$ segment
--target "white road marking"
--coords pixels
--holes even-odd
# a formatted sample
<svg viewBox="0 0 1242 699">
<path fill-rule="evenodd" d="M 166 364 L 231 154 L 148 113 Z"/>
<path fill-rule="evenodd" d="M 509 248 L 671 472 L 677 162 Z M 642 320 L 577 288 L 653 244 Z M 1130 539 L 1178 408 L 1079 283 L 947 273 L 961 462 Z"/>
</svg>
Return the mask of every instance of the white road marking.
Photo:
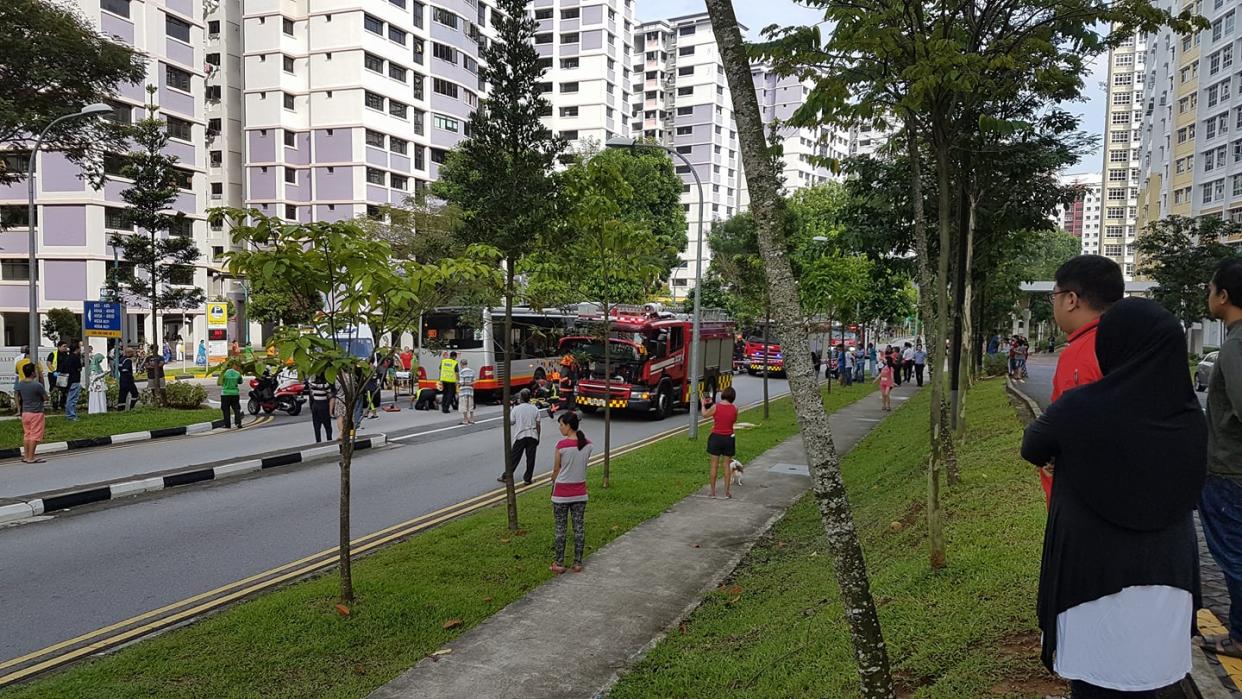
<svg viewBox="0 0 1242 699">
<path fill-rule="evenodd" d="M 458 429 L 462 427 L 471 426 L 464 424 L 457 424 L 449 426 L 412 434 L 406 435 L 399 437 L 392 438 L 388 441 L 400 441 L 426 435 L 433 434 Z M 487 419 L 474 421 L 476 422 L 472 424 L 482 424 L 495 421 L 502 420 L 504 417 L 496 417 Z"/>
</svg>

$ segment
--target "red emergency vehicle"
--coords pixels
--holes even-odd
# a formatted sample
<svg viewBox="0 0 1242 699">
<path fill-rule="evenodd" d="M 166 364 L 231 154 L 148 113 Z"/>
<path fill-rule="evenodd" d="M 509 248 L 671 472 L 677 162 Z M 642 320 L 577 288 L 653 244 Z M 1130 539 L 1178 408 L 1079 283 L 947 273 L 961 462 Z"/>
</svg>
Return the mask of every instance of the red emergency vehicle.
<svg viewBox="0 0 1242 699">
<path fill-rule="evenodd" d="M 768 374 L 773 375 L 777 374 L 784 375 L 783 355 L 781 345 L 774 327 L 768 328 L 766 350 L 765 349 L 763 327 L 757 327 L 746 334 L 744 340 L 743 359 L 746 370 L 751 375 L 762 374 L 766 363 Z"/>
<path fill-rule="evenodd" d="M 586 412 L 593 412 L 609 404 L 611 408 L 653 413 L 658 419 L 670 416 L 676 408 L 689 405 L 690 395 L 689 368 L 693 325 L 691 315 L 667 313 L 657 303 L 641 306 L 619 306 L 612 311 L 609 343 L 612 380 L 606 393 L 602 342 L 598 337 L 574 336 L 562 338 L 560 345 L 562 353 L 585 358 L 586 366 L 579 366 L 580 375 L 575 388 L 575 404 Z M 714 398 L 717 391 L 731 385 L 734 323 L 719 312 L 705 310 L 700 330 L 703 364 L 700 375 L 700 393 Z M 582 319 L 587 323 L 592 320 L 589 316 Z"/>
</svg>

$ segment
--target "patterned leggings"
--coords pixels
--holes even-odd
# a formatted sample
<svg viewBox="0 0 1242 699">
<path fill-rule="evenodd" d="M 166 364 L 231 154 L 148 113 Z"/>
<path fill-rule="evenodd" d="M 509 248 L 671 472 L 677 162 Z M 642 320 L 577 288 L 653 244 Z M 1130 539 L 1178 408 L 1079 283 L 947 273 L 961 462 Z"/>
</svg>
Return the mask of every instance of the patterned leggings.
<svg viewBox="0 0 1242 699">
<path fill-rule="evenodd" d="M 555 560 L 558 565 L 564 565 L 564 556 L 568 515 L 572 514 L 574 534 L 574 564 L 581 564 L 583 554 L 585 534 L 584 525 L 584 518 L 586 502 L 574 502 L 570 503 L 553 503 L 553 512 L 555 520 L 555 531 L 554 546 Z"/>
</svg>

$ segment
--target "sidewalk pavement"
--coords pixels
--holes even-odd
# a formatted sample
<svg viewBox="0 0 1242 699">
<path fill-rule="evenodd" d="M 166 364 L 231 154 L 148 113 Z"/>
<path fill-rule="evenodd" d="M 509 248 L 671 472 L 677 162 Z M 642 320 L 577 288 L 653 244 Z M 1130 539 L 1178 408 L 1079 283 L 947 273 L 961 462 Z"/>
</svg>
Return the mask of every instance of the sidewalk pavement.
<svg viewBox="0 0 1242 699">
<path fill-rule="evenodd" d="M 240 430 L 217 429 L 183 437 L 173 437 L 121 446 L 95 448 L 48 454 L 44 464 L 26 464 L 16 459 L 0 462 L 0 499 L 112 481 L 136 475 L 304 447 L 313 443 L 312 425 L 308 420 L 291 418 L 279 412 L 271 422 L 250 427 L 253 417 L 245 416 L 246 427 Z M 415 411 L 403 402 L 399 413 L 380 412 L 380 419 L 364 419 L 357 437 L 362 438 L 381 431 L 391 437 L 418 430 L 453 429 L 461 420 L 460 412 Z M 482 424 L 499 424 L 501 406 L 480 406 L 476 411 L 476 422 Z"/>
<path fill-rule="evenodd" d="M 735 488 L 733 500 L 707 498 L 705 488 L 619 538 L 588 558 L 582 574 L 566 573 L 542 585 L 451 643 L 451 653 L 427 658 L 370 696 L 376 699 L 415 697 L 459 698 L 506 697 L 588 697 L 608 688 L 625 668 L 649 649 L 732 571 L 755 543 L 811 485 L 801 438 L 795 436 L 747 464 L 743 485 Z M 844 454 L 885 417 L 878 392 L 832 414 L 830 422 L 838 451 Z M 904 387 L 893 394 L 900 404 L 913 390 Z M 588 504 L 585 526 L 594 525 Z M 746 440 L 744 429 L 737 439 Z"/>
</svg>

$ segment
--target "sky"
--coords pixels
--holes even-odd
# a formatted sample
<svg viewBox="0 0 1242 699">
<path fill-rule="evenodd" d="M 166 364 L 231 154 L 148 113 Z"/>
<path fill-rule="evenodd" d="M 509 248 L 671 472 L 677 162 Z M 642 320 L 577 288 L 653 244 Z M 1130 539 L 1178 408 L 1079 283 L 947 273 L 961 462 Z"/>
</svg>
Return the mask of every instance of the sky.
<svg viewBox="0 0 1242 699">
<path fill-rule="evenodd" d="M 760 30 L 769 24 L 809 24 L 821 18 L 819 13 L 797 4 L 792 0 L 735 0 L 734 7 L 740 22 L 749 28 L 748 39 L 758 39 Z M 1087 100 L 1060 105 L 1064 110 L 1082 117 L 1080 128 L 1085 132 L 1099 136 L 1102 141 L 1105 113 L 1106 93 L 1103 86 L 1107 79 L 1107 61 L 1101 56 L 1093 67 L 1093 73 L 1085 82 L 1083 95 Z M 702 0 L 636 0 L 636 11 L 639 22 L 704 12 L 705 6 Z M 1099 148 L 1076 165 L 1066 169 L 1067 173 L 1100 172 L 1102 165 Z"/>
</svg>

